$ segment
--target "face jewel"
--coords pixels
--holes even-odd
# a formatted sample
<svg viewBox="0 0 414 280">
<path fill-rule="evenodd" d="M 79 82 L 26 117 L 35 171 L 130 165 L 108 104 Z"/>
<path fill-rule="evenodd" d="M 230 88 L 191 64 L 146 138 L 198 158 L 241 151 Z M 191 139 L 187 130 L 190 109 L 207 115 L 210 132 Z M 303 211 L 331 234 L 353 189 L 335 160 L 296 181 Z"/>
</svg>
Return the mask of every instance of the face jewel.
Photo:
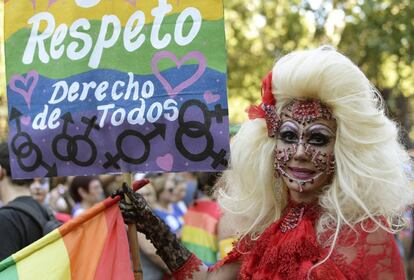
<svg viewBox="0 0 414 280">
<path fill-rule="evenodd" d="M 265 113 L 265 119 L 268 131 L 268 136 L 270 137 L 274 137 L 281 123 L 281 120 L 279 116 L 276 112 L 275 106 L 271 105 L 263 104 L 263 109 Z"/>
<path fill-rule="evenodd" d="M 307 123 L 314 121 L 318 119 L 324 119 L 329 120 L 334 118 L 332 113 L 330 109 L 326 105 L 322 104 L 319 100 L 314 99 L 300 100 L 295 99 L 287 105 L 287 116 L 293 119 L 302 124 Z"/>
</svg>

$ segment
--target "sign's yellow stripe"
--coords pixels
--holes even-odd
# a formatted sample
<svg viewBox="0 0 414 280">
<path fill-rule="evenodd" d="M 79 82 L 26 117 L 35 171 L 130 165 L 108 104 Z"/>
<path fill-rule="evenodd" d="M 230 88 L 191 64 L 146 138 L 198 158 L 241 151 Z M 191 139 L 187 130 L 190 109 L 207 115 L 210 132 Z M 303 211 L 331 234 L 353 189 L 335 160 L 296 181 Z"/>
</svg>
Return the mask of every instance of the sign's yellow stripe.
<svg viewBox="0 0 414 280">
<path fill-rule="evenodd" d="M 32 1 L 26 0 L 13 0 L 5 3 L 5 8 L 6 22 L 5 35 L 6 40 L 17 31 L 23 28 L 29 28 L 28 21 L 33 15 L 42 12 L 48 12 L 54 15 L 56 27 L 62 23 L 64 23 L 70 26 L 74 21 L 83 18 L 90 20 L 101 20 L 104 15 L 116 15 L 124 27 L 129 18 L 134 12 L 139 10 L 145 13 L 146 23 L 150 23 L 155 19 L 151 14 L 151 10 L 158 6 L 158 0 L 147 0 L 143 1 L 137 0 L 136 7 L 132 7 L 130 3 L 126 0 L 103 0 L 96 6 L 89 8 L 82 8 L 76 5 L 75 0 L 58 0 L 48 8 L 49 0 L 36 0 L 36 8 L 34 9 L 32 5 Z M 166 16 L 178 13 L 188 7 L 193 7 L 199 10 L 204 20 L 217 20 L 223 18 L 223 7 L 222 0 L 204 0 L 200 1 L 188 0 L 167 0 L 168 4 L 172 5 L 172 10 Z M 44 26 L 39 28 L 43 30 Z"/>
</svg>

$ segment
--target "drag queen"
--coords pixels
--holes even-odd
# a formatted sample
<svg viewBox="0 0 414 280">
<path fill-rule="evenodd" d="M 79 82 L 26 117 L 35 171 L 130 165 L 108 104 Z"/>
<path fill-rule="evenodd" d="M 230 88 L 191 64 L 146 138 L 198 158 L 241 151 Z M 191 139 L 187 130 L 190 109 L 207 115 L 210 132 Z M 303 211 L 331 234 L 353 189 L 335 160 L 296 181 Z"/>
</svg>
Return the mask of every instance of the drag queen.
<svg viewBox="0 0 414 280">
<path fill-rule="evenodd" d="M 224 259 L 209 269 L 183 246 L 160 220 L 152 214 L 144 199 L 124 187 L 124 193 L 131 199 L 132 203 L 121 202 L 121 208 L 126 221 L 137 223 L 137 229 L 145 234 L 154 244 L 160 255 L 177 279 L 405 279 L 404 272 L 393 234 L 404 226 L 402 210 L 414 201 L 403 166 L 408 162 L 408 156 L 399 142 L 397 125 L 384 115 L 384 101 L 362 72 L 347 58 L 327 45 L 317 49 L 294 52 L 282 57 L 264 79 L 262 87 L 262 103 L 249 109 L 249 121 L 244 124 L 231 143 L 230 168 L 224 174 L 222 180 L 223 187 L 219 192 L 219 201 L 223 210 L 235 216 L 239 238 L 231 253 Z"/>
</svg>

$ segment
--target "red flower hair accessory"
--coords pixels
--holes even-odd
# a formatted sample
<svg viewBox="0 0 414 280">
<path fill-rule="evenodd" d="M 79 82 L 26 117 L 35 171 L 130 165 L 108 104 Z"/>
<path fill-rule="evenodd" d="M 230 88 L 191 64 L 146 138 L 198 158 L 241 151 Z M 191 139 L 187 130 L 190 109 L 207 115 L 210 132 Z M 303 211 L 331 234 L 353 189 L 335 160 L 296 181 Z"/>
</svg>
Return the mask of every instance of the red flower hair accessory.
<svg viewBox="0 0 414 280">
<path fill-rule="evenodd" d="M 258 118 L 264 118 L 266 122 L 269 137 L 274 137 L 275 134 L 278 128 L 280 123 L 280 119 L 275 110 L 276 101 L 273 95 L 272 90 L 272 72 L 270 71 L 265 77 L 262 81 L 262 102 L 258 105 L 251 105 L 247 110 L 248 116 L 250 120 Z"/>
</svg>

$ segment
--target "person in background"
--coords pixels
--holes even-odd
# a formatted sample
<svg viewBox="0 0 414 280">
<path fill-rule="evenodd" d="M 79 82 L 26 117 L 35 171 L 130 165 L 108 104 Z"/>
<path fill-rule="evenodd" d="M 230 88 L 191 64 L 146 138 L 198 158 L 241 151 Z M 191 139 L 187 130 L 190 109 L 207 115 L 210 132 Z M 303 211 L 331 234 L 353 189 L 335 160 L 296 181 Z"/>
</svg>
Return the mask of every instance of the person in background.
<svg viewBox="0 0 414 280">
<path fill-rule="evenodd" d="M 48 214 L 39 202 L 32 198 L 30 194 L 30 185 L 34 180 L 13 180 L 11 177 L 11 169 L 9 159 L 9 152 L 7 143 L 0 143 L 0 193 L 5 206 L 0 209 L 0 261 L 8 257 L 14 253 L 34 242 L 43 236 L 43 228 L 32 216 L 39 216 L 39 221 L 42 217 L 44 220 L 48 219 Z M 31 215 L 11 207 L 23 204 L 30 211 Z"/>
<path fill-rule="evenodd" d="M 72 217 L 71 218 L 72 209 L 75 204 L 69 193 L 69 189 L 67 177 L 55 177 L 51 179 L 51 189 L 49 193 L 49 205 L 54 212 L 57 220 L 62 221 L 60 222 L 65 222 L 69 221 Z"/>
<path fill-rule="evenodd" d="M 144 197 L 144 198 L 148 203 L 151 207 L 152 206 L 156 203 L 156 193 L 154 188 L 153 185 L 149 184 L 146 185 L 138 190 L 137 192 Z"/>
<path fill-rule="evenodd" d="M 31 196 L 41 204 L 43 205 L 47 205 L 48 204 L 49 186 L 49 179 L 47 178 L 35 178 L 31 184 L 30 186 L 30 190 Z"/>
<path fill-rule="evenodd" d="M 72 212 L 72 216 L 75 217 L 79 215 L 86 210 L 90 208 L 104 199 L 104 193 L 101 182 L 99 177 L 93 176 L 76 176 L 71 182 L 69 189 L 69 193 L 73 199 L 78 205 L 74 208 Z"/>
<path fill-rule="evenodd" d="M 141 233 L 138 232 L 138 240 L 140 248 L 139 252 L 140 254 L 141 265 L 143 272 L 143 280 L 161 280 L 164 276 L 168 276 L 170 274 L 168 268 L 162 260 L 156 253 L 156 249 L 152 243 Z M 137 191 L 147 202 L 151 207 L 156 203 L 156 193 L 153 184 L 149 183 Z"/>
<path fill-rule="evenodd" d="M 186 193 L 184 198 L 182 199 L 188 208 L 194 201 L 194 196 L 197 191 L 197 180 L 196 175 L 195 177 L 196 172 L 183 172 L 179 174 L 184 178 L 186 186 Z"/>
<path fill-rule="evenodd" d="M 62 223 L 69 221 L 72 217 L 68 214 L 63 212 L 59 212 L 58 209 L 55 209 L 56 203 L 55 205 L 56 199 L 54 202 L 53 198 L 56 197 L 56 191 L 49 191 L 50 182 L 49 178 L 35 178 L 30 187 L 31 196 L 41 204 L 46 209 L 49 214 L 53 216 Z M 61 203 L 65 201 L 60 201 Z"/>
<path fill-rule="evenodd" d="M 121 186 L 124 180 L 124 176 L 121 174 L 103 174 L 98 176 L 101 182 L 103 190 L 104 190 L 104 196 L 107 197 L 109 196 Z"/>
<path fill-rule="evenodd" d="M 175 176 L 173 173 L 165 173 L 160 176 L 156 177 L 151 180 L 151 184 L 153 185 L 156 192 L 157 200 L 153 207 L 154 213 L 164 221 L 169 227 L 173 233 L 180 237 L 181 235 L 181 230 L 184 223 L 183 216 L 185 214 L 181 208 L 176 204 L 176 198 L 174 194 L 174 189 L 176 185 Z"/>
<path fill-rule="evenodd" d="M 197 183 L 197 188 L 196 197 L 192 205 L 189 207 L 187 212 L 184 216 L 184 223 L 181 242 L 186 247 L 208 266 L 214 265 L 217 261 L 218 247 L 218 241 L 217 237 L 218 231 L 218 222 L 220 219 L 221 213 L 219 205 L 209 196 L 216 181 L 218 173 L 213 173 L 202 172 L 196 173 Z"/>
<path fill-rule="evenodd" d="M 182 173 L 174 173 L 176 174 L 171 174 L 172 178 L 171 180 L 174 182 L 174 190 L 173 194 L 175 198 L 175 203 L 180 209 L 183 213 L 187 213 L 187 206 L 184 201 L 185 196 L 186 198 L 187 190 L 187 182 L 182 175 Z"/>
</svg>

